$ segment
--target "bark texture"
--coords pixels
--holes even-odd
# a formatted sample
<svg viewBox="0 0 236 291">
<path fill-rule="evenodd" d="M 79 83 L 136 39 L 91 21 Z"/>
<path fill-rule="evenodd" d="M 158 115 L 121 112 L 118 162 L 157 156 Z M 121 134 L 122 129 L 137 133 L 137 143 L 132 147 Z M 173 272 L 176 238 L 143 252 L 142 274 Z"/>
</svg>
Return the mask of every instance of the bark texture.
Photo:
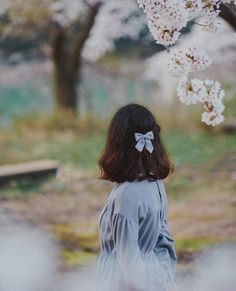
<svg viewBox="0 0 236 291">
<path fill-rule="evenodd" d="M 51 42 L 52 54 L 52 58 L 54 66 L 53 77 L 53 81 L 54 93 L 57 107 L 60 109 L 70 111 L 75 114 L 77 113 L 77 108 L 79 100 L 78 90 L 80 83 L 81 68 L 82 58 L 82 53 L 85 43 L 89 36 L 90 32 L 93 27 L 95 20 L 97 13 L 98 15 L 100 5 L 98 4 L 89 8 L 89 12 L 84 23 L 83 23 L 80 31 L 77 36 L 72 40 L 72 44 L 68 45 L 67 43 L 68 37 L 67 38 L 68 28 L 66 29 L 56 22 L 53 22 L 50 24 L 49 35 Z"/>
</svg>

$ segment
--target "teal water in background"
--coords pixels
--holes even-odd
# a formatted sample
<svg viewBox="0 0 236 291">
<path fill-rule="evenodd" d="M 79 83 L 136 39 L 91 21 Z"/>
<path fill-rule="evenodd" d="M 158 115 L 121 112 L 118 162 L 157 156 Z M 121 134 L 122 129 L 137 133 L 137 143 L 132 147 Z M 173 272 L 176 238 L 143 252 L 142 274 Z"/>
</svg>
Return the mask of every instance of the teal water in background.
<svg viewBox="0 0 236 291">
<path fill-rule="evenodd" d="M 152 82 L 144 81 L 140 77 L 122 76 L 121 75 L 117 76 L 106 74 L 101 74 L 89 67 L 84 69 L 80 90 L 78 111 L 80 115 L 89 113 L 92 114 L 96 114 L 103 117 L 116 108 L 121 105 L 128 102 L 139 102 L 147 104 L 152 103 L 156 97 L 157 85 Z M 18 76 L 16 82 L 1 82 L 1 75 L 0 78 L 0 127 L 4 127 L 9 126 L 14 118 L 30 112 L 51 112 L 55 107 L 50 77 L 49 73 L 42 74 L 42 73 L 35 72 L 26 77 L 22 75 L 22 79 Z M 12 66 L 8 68 L 12 70 Z"/>
<path fill-rule="evenodd" d="M 16 117 L 21 116 L 32 111 L 37 112 L 49 112 L 53 109 L 54 105 L 53 99 L 48 95 L 46 96 L 42 94 L 38 87 L 33 84 L 26 84 L 23 86 L 19 85 L 19 86 L 13 85 L 15 86 L 0 86 L 0 127 L 5 127 L 11 124 L 12 120 Z"/>
</svg>

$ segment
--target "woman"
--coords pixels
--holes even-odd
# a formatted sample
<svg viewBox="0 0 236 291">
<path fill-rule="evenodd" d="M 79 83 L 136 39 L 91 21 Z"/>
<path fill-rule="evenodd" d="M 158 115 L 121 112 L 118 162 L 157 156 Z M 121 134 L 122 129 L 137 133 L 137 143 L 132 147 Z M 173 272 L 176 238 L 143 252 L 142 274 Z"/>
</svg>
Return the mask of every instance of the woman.
<svg viewBox="0 0 236 291">
<path fill-rule="evenodd" d="M 115 186 L 111 192 L 99 216 L 99 235 L 101 247 L 96 270 L 97 290 L 108 291 L 165 291 L 173 290 L 177 259 L 173 239 L 170 235 L 167 220 L 167 198 L 163 181 L 173 169 L 164 147 L 161 141 L 160 134 L 161 129 L 151 112 L 146 107 L 136 104 L 128 104 L 117 111 L 113 117 L 109 127 L 105 148 L 99 160 L 99 165 L 102 171 L 101 178 L 115 182 Z"/>
</svg>

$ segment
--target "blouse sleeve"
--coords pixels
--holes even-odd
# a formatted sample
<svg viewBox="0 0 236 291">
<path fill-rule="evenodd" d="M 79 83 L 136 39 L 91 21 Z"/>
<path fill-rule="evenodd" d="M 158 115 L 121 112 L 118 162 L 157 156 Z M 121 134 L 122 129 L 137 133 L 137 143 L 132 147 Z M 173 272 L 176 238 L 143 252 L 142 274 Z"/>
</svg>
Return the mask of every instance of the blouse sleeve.
<svg viewBox="0 0 236 291">
<path fill-rule="evenodd" d="M 160 263 L 166 268 L 168 276 L 169 276 L 168 280 L 174 284 L 175 277 L 175 273 L 177 261 L 177 257 L 175 249 L 175 242 L 170 233 L 168 225 L 167 213 L 168 205 L 167 197 L 165 189 L 163 182 L 161 183 L 160 184 L 160 190 L 164 199 L 164 211 L 161 229 L 160 235 L 158 240 L 156 244 L 155 251 L 159 253 Z"/>
<path fill-rule="evenodd" d="M 116 256 L 126 282 L 136 290 L 142 291 L 147 290 L 147 284 L 153 284 L 153 289 L 149 290 L 162 290 L 161 276 L 157 276 L 160 269 L 159 265 L 155 264 L 155 266 L 149 264 L 143 260 L 138 243 L 138 239 L 139 227 L 137 221 L 135 205 L 138 206 L 134 203 L 129 205 L 129 212 L 131 216 L 127 217 L 124 211 L 127 206 L 127 203 L 120 203 L 119 208 L 119 212 L 116 211 L 111 220 L 112 234 L 116 252 Z M 123 204 L 125 208 L 120 207 Z M 160 289 L 157 288 L 159 285 Z"/>
</svg>

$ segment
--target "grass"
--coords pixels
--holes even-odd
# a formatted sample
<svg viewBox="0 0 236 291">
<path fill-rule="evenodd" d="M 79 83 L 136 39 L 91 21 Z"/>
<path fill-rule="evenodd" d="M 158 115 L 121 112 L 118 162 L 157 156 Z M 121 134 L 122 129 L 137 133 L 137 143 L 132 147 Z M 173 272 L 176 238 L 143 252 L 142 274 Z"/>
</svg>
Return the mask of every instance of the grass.
<svg viewBox="0 0 236 291">
<path fill-rule="evenodd" d="M 44 138 L 40 141 L 36 140 L 32 140 L 26 139 L 22 137 L 16 140 L 11 138 L 6 141 L 2 146 L 2 150 L 0 153 L 0 164 L 6 164 L 15 163 L 25 161 L 43 159 L 54 159 L 59 161 L 74 168 L 80 169 L 84 171 L 89 170 L 95 170 L 96 166 L 96 161 L 103 146 L 104 142 L 104 136 L 100 133 L 89 136 L 72 138 L 74 139 L 67 141 L 65 135 L 65 140 L 54 138 Z"/>
<path fill-rule="evenodd" d="M 34 194 L 43 192 L 51 187 L 52 183 L 50 182 L 54 179 L 52 179 L 52 175 L 48 175 L 47 177 L 43 177 L 35 178 L 37 177 L 31 178 L 23 178 L 15 180 L 10 181 L 0 186 L 1 191 L 0 196 L 9 199 L 14 198 L 12 199 L 27 197 Z"/>
<path fill-rule="evenodd" d="M 1 145 L 0 158 L 0 164 L 5 164 L 37 159 L 42 159 L 46 158 L 59 160 L 64 164 L 84 171 L 96 172 L 97 164 L 97 160 L 105 142 L 106 135 L 104 125 L 97 125 L 95 120 L 88 125 L 86 130 L 81 131 L 76 120 L 73 129 L 69 131 L 60 127 L 57 122 L 53 123 L 53 118 L 46 121 L 44 125 L 39 126 L 40 121 L 34 120 L 30 123 L 31 118 L 18 121 L 16 127 L 1 133 L 0 140 Z M 219 132 L 189 131 L 164 129 L 163 139 L 176 167 L 191 164 L 191 165 L 200 164 L 223 155 L 228 152 L 235 150 L 236 135 L 229 135 Z M 69 125 L 74 122 L 67 121 Z"/>
<path fill-rule="evenodd" d="M 66 165 L 85 171 L 95 169 L 98 156 L 103 146 L 105 137 L 103 127 L 103 121 L 91 118 L 86 118 L 79 120 L 68 114 L 61 118 L 60 114 L 56 113 L 55 115 L 43 117 L 36 115 L 29 115 L 16 120 L 15 126 L 2 132 L 0 136 L 1 149 L 0 154 L 0 165 L 14 163 L 31 160 L 44 159 L 55 159 Z"/>
<path fill-rule="evenodd" d="M 107 121 L 85 118 L 80 121 L 69 116 L 63 122 L 59 113 L 55 115 L 46 117 L 33 116 L 31 115 L 17 120 L 14 127 L 6 131 L 2 131 L 0 138 L 1 149 L 0 154 L 0 165 L 42 159 L 54 159 L 59 161 L 64 165 L 77 170 L 83 176 L 98 176 L 99 171 L 97 161 L 105 142 Z M 201 167 L 201 172 L 207 172 L 213 160 L 223 157 L 227 153 L 235 151 L 236 137 L 235 135 L 224 134 L 223 132 L 206 132 L 202 130 L 190 131 L 185 130 L 164 128 L 163 133 L 163 140 L 174 163 L 177 174 L 183 167 L 196 166 Z M 35 192 L 39 192 L 45 185 L 39 181 L 34 182 L 25 180 L 20 182 L 14 182 L 10 184 L 10 188 L 1 189 L 1 196 L 19 196 L 23 193 L 28 194 Z M 171 178 L 167 188 L 176 196 L 180 197 L 179 192 L 183 196 L 193 185 L 191 176 L 182 174 L 172 180 Z"/>
<path fill-rule="evenodd" d="M 80 171 L 84 176 L 97 174 L 97 160 L 105 141 L 105 132 L 100 126 L 97 131 L 93 131 L 89 128 L 80 133 L 79 128 L 75 131 L 61 130 L 59 135 L 58 130 L 52 129 L 50 122 L 45 125 L 49 129 L 31 130 L 31 127 L 39 127 L 38 121 L 33 125 L 26 118 L 27 122 L 21 120 L 20 130 L 17 126 L 4 133 L 0 136 L 2 150 L 0 153 L 0 160 L 2 164 L 19 162 L 28 160 L 46 158 L 59 160 L 63 164 Z M 234 150 L 236 141 L 235 136 L 218 133 L 208 133 L 201 131 L 196 132 L 179 130 L 171 130 L 167 129 L 164 133 L 163 137 L 169 151 L 174 161 L 176 168 L 176 174 L 168 180 L 167 187 L 167 191 L 170 197 L 180 201 L 188 198 L 199 189 L 204 189 L 211 188 L 208 172 L 214 160 L 222 156 L 226 153 Z M 9 198 L 18 198 L 45 193 L 56 192 L 59 196 L 61 192 L 74 193 L 71 189 L 61 183 L 51 180 L 38 180 L 36 181 L 26 180 L 14 181 L 6 187 L 1 189 L 0 197 Z M 197 240 L 189 238 L 179 241 L 177 244 L 178 249 L 203 247 L 206 244 L 214 242 L 214 240 L 205 240 L 200 238 Z M 216 181 L 218 189 L 222 187 L 221 192 L 234 186 L 228 182 L 223 184 L 219 179 L 219 183 Z M 69 243 L 74 243 L 74 236 L 73 231 L 60 239 L 62 242 L 64 239 Z M 88 185 L 87 189 L 90 193 L 94 193 L 95 198 L 100 190 L 92 185 Z M 31 131 L 37 132 L 36 138 L 32 138 Z M 89 245 L 87 240 L 84 245 Z M 227 165 L 224 165 L 224 169 L 227 169 Z M 192 165 L 196 167 L 191 170 Z M 93 238 L 90 242 L 94 242 Z"/>
<path fill-rule="evenodd" d="M 76 230 L 76 226 L 72 225 L 68 225 L 64 224 L 65 225 L 54 225 L 53 230 L 55 236 L 59 239 L 61 243 L 69 249 L 79 249 L 83 251 L 94 252 L 95 252 L 99 249 L 98 232 L 97 230 L 92 232 L 84 231 L 77 232 Z"/>
<path fill-rule="evenodd" d="M 84 177 L 97 176 L 98 172 L 97 161 L 105 142 L 106 134 L 107 120 L 86 119 L 80 120 L 68 116 L 62 120 L 60 114 L 44 117 L 31 115 L 17 120 L 13 128 L 1 132 L 0 139 L 1 148 L 0 155 L 0 165 L 38 159 L 54 159 L 60 161 L 63 165 L 79 172 Z M 228 166 L 232 167 L 232 160 L 219 161 L 221 157 L 231 153 L 235 156 L 236 136 L 223 133 L 219 130 L 205 131 L 201 128 L 192 129 L 182 128 L 178 126 L 174 129 L 163 125 L 163 140 L 174 163 L 176 170 L 175 175 L 168 180 L 167 187 L 167 192 L 171 194 L 171 198 L 178 200 L 184 199 L 204 188 L 211 188 L 211 181 L 208 175 L 211 171 L 221 170 L 226 172 Z M 72 267 L 86 262 L 94 256 L 94 252 L 98 247 L 98 234 L 79 236 L 73 229 L 60 227 L 54 230 L 59 240 L 63 243 L 64 247 L 60 252 L 65 265 Z M 0 198 L 19 198 L 40 193 L 49 193 L 53 191 L 60 195 L 60 191 L 65 191 L 73 193 L 74 189 L 66 188 L 60 183 L 50 179 L 46 180 L 33 180 L 14 181 L 1 190 Z M 219 238 L 211 237 L 181 237 L 176 240 L 176 246 L 177 252 L 183 251 L 194 252 L 216 243 L 222 242 Z M 233 182 L 223 183 L 216 181 L 218 189 L 223 193 L 227 188 L 232 192 Z M 88 184 L 87 190 L 96 197 L 100 189 Z M 219 167 L 214 169 L 218 162 Z"/>
<path fill-rule="evenodd" d="M 226 153 L 235 150 L 236 139 L 236 135 L 227 135 L 223 133 L 190 132 L 180 131 L 167 131 L 164 136 L 168 150 L 173 158 L 175 165 L 179 166 L 191 164 L 192 165 L 204 163 L 208 161 L 224 155 Z"/>
<path fill-rule="evenodd" d="M 176 239 L 175 243 L 175 247 L 178 253 L 179 252 L 184 251 L 188 252 L 192 252 L 202 250 L 209 246 L 214 244 L 218 244 L 224 242 L 229 242 L 227 241 L 223 241 L 223 240 L 216 237 L 199 237 L 195 238 L 189 237 L 182 237 L 184 238 L 180 238 Z"/>
<path fill-rule="evenodd" d="M 96 255 L 90 252 L 73 250 L 69 249 L 62 249 L 59 255 L 62 259 L 65 266 L 65 267 L 70 268 L 77 267 L 78 265 L 82 265 L 95 258 L 96 258 Z"/>
</svg>

